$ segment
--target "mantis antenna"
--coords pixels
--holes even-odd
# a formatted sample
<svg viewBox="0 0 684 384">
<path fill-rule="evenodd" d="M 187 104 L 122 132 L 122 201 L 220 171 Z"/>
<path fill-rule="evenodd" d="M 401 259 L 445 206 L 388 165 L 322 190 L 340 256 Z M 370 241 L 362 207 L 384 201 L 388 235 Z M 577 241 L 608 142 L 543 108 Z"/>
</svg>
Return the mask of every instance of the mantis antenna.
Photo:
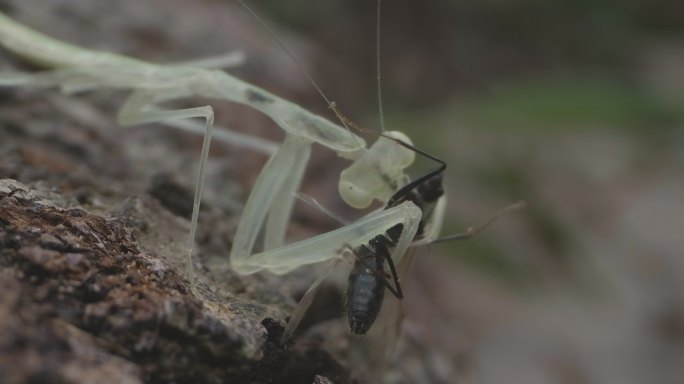
<svg viewBox="0 0 684 384">
<path fill-rule="evenodd" d="M 250 15 L 267 33 L 274 42 L 286 53 L 316 90 L 326 103 L 329 109 L 332 109 L 338 119 L 346 129 L 350 131 L 351 135 L 351 130 L 347 124 L 348 119 L 345 118 L 339 111 L 336 102 L 330 100 L 322 90 L 321 88 L 306 69 L 291 51 L 275 34 L 271 29 L 251 8 L 247 6 L 246 2 L 242 0 L 236 0 Z M 359 144 L 352 133 L 352 139 L 358 144 Z"/>
<path fill-rule="evenodd" d="M 381 36 L 381 0 L 377 0 L 377 11 L 376 34 L 376 62 L 377 84 L 378 106 L 381 132 L 385 133 L 385 124 L 383 102 L 382 94 L 381 75 L 381 53 L 380 48 Z"/>
</svg>

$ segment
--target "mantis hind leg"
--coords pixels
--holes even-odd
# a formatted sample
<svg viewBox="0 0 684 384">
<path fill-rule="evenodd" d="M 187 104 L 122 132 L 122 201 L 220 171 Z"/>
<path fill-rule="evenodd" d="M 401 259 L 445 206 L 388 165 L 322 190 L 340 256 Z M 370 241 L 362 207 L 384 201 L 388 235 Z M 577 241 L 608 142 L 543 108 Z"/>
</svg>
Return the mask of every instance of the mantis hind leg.
<svg viewBox="0 0 684 384">
<path fill-rule="evenodd" d="M 301 322 L 306 312 L 311 305 L 317 291 L 321 284 L 332 272 L 339 264 L 340 259 L 334 259 L 329 262 L 326 269 L 321 273 L 307 290 L 298 303 L 294 311 L 291 315 L 281 337 L 281 344 L 285 343 L 290 339 Z"/>
<path fill-rule="evenodd" d="M 236 67 L 242 65 L 245 60 L 245 56 L 243 52 L 239 51 L 229 52 L 225 54 L 208 57 L 172 64 L 171 65 L 175 66 L 196 68 L 209 69 L 226 69 Z"/>
<path fill-rule="evenodd" d="M 198 217 L 205 177 L 206 168 L 212 135 L 214 119 L 214 113 L 212 108 L 208 106 L 174 110 L 164 110 L 154 107 L 155 95 L 147 92 L 136 92 L 129 99 L 119 113 L 119 120 L 122 125 L 129 125 L 158 122 L 177 119 L 200 118 L 205 119 L 205 133 L 201 152 L 198 176 L 196 181 L 190 230 L 187 240 L 186 271 L 192 293 L 197 296 L 196 281 L 192 259 L 195 238 L 197 227 Z"/>
</svg>

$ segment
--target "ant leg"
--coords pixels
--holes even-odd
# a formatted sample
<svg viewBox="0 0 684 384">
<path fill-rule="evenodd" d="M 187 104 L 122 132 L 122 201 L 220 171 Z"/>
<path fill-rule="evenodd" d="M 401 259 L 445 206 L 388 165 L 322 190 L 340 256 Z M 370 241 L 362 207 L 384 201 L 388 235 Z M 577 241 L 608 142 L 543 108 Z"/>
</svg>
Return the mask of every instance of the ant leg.
<svg viewBox="0 0 684 384">
<path fill-rule="evenodd" d="M 470 226 L 472 227 L 467 228 L 465 232 L 459 233 L 444 237 L 432 240 L 430 243 L 434 243 L 452 240 L 462 240 L 469 239 L 477 235 L 502 216 L 524 208 L 526 204 L 523 200 L 505 207 L 496 213 L 488 219 L 483 223 L 476 227 Z"/>
<path fill-rule="evenodd" d="M 203 141 L 198 174 L 195 189 L 190 231 L 187 240 L 186 270 L 190 284 L 191 292 L 196 296 L 198 295 L 192 259 L 193 249 L 204 182 L 213 126 L 214 116 L 213 109 L 209 106 L 175 110 L 164 110 L 150 109 L 154 101 L 154 94 L 138 92 L 131 96 L 119 113 L 119 119 L 122 124 L 130 125 L 155 122 L 174 119 L 199 118 L 205 118 L 205 135 Z"/>
<path fill-rule="evenodd" d="M 396 291 L 390 290 L 398 299 L 403 299 L 403 293 L 401 289 L 400 280 L 398 275 L 393 261 L 386 246 L 383 246 L 384 250 L 383 251 L 383 256 L 385 257 L 385 261 L 387 262 L 390 269 L 391 275 L 393 279 Z"/>
</svg>

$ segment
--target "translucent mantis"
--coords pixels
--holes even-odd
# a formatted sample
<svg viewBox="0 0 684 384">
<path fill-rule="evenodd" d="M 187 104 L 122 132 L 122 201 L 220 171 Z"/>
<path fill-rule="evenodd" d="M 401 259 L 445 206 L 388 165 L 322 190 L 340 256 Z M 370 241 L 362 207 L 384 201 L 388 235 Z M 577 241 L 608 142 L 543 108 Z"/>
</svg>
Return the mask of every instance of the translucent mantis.
<svg viewBox="0 0 684 384">
<path fill-rule="evenodd" d="M 406 201 L 389 209 L 377 212 L 343 228 L 283 247 L 287 226 L 313 143 L 318 143 L 355 162 L 340 177 L 340 191 L 344 200 L 354 207 L 368 206 L 373 200 L 387 201 L 397 189 L 406 184 L 408 179 L 403 170 L 413 162 L 414 151 L 382 137 L 368 149 L 364 140 L 348 130 L 268 92 L 234 77 L 219 68 L 234 62 L 234 55 L 180 64 L 159 65 L 107 52 L 92 51 L 62 42 L 35 31 L 0 13 L 0 44 L 17 55 L 52 69 L 36 73 L 0 72 L 0 86 L 57 87 L 68 93 L 109 87 L 133 92 L 118 113 L 120 125 L 133 125 L 161 122 L 204 134 L 190 228 L 188 237 L 187 269 L 192 291 L 196 292 L 192 253 L 207 161 L 214 125 L 214 116 L 211 105 L 172 110 L 163 108 L 163 104 L 173 100 L 198 96 L 244 104 L 269 116 L 286 132 L 286 139 L 278 145 L 248 136 L 222 131 L 219 138 L 272 154 L 260 174 L 247 201 L 234 239 L 230 262 L 236 272 L 244 274 L 265 270 L 280 274 L 288 272 L 302 265 L 340 259 L 343 245 L 356 247 L 385 232 L 389 228 L 401 223 L 404 228 L 392 255 L 398 260 L 412 243 L 422 212 L 413 202 Z M 264 230 L 264 252 L 252 254 L 258 234 Z M 408 141 L 401 133 L 386 133 L 387 137 Z M 204 126 L 188 121 L 178 121 L 193 118 L 205 119 Z M 436 236 L 441 222 L 441 213 L 432 233 Z"/>
</svg>

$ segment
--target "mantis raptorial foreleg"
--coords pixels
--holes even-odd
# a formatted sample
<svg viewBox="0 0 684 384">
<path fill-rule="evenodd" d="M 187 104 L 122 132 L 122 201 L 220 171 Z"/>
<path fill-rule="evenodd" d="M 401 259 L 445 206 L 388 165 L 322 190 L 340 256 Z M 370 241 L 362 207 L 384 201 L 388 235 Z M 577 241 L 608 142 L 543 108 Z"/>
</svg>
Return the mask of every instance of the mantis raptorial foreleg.
<svg viewBox="0 0 684 384">
<path fill-rule="evenodd" d="M 311 143 L 307 140 L 288 135 L 281 146 L 282 148 L 290 151 L 292 159 L 290 163 L 285 165 L 290 169 L 289 175 L 282 184 L 277 195 L 274 196 L 275 201 L 269 201 L 263 202 L 271 204 L 266 225 L 264 239 L 264 250 L 272 249 L 280 246 L 284 244 L 287 227 L 289 220 L 295 202 L 296 193 L 301 184 L 311 151 Z M 263 168 L 262 172 L 266 174 L 272 172 L 274 173 L 284 171 L 281 169 L 275 169 L 272 170 Z"/>
<path fill-rule="evenodd" d="M 341 260 L 339 259 L 335 259 L 328 262 L 325 268 L 321 271 L 317 277 L 302 297 L 290 317 L 283 332 L 281 339 L 281 343 L 284 343 L 288 341 L 298 327 L 306 312 L 312 303 L 319 286 L 332 272 L 339 264 Z"/>
<path fill-rule="evenodd" d="M 322 262 L 332 259 L 341 257 L 340 245 L 346 244 L 352 247 L 358 246 L 367 242 L 372 238 L 383 233 L 395 225 L 402 224 L 403 228 L 400 238 L 392 255 L 394 259 L 399 260 L 414 238 L 421 216 L 421 210 L 412 203 L 408 201 L 392 208 L 375 212 L 349 225 L 305 240 L 260 253 L 252 255 L 247 258 L 232 262 L 232 266 L 238 273 L 245 274 L 253 273 L 265 269 L 277 274 L 284 274 L 304 265 Z"/>
<path fill-rule="evenodd" d="M 267 231 L 265 235 L 265 246 L 270 247 L 281 245 L 285 235 L 285 230 L 295 198 L 295 192 L 301 181 L 304 169 L 309 158 L 311 141 L 287 134 L 285 140 L 263 168 L 245 205 L 241 220 L 235 235 L 231 250 L 231 264 L 238 272 L 245 273 L 241 271 L 242 265 L 250 263 L 252 250 L 258 235 L 268 214 Z"/>
</svg>

